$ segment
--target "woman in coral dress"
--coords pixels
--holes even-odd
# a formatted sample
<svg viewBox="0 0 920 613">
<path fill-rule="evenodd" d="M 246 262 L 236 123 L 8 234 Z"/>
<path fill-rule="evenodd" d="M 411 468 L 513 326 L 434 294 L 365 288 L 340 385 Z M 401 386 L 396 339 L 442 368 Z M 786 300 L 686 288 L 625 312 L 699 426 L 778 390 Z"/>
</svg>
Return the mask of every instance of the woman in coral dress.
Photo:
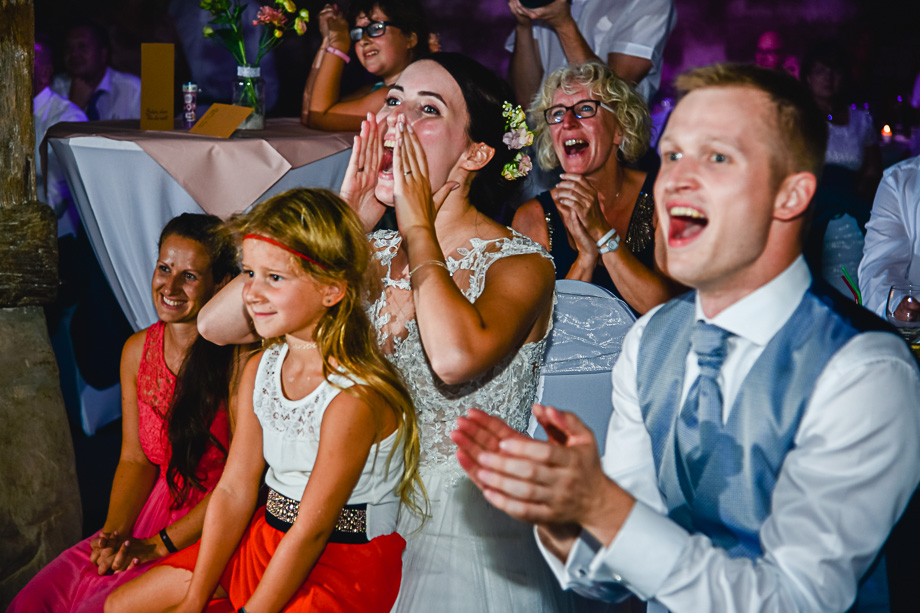
<svg viewBox="0 0 920 613">
<path fill-rule="evenodd" d="M 123 444 L 110 498 L 106 522 L 100 531 L 65 551 L 41 571 L 15 598 L 8 611 L 14 613 L 61 612 L 100 612 L 107 595 L 118 586 L 143 573 L 154 561 L 195 541 L 200 533 L 208 498 L 223 469 L 230 433 L 227 401 L 234 362 L 234 350 L 215 346 L 197 335 L 196 318 L 201 306 L 235 270 L 235 249 L 219 230 L 222 222 L 214 216 L 185 214 L 169 222 L 161 235 L 158 261 L 152 282 L 152 293 L 159 321 L 132 336 L 125 344 L 121 366 L 123 405 Z"/>
</svg>

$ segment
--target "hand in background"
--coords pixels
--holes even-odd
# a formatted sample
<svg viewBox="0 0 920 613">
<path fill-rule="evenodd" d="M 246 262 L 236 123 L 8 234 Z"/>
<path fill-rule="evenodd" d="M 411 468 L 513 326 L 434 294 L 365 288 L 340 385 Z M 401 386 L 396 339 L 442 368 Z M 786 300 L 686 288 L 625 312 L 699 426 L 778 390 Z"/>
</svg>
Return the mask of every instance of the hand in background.
<svg viewBox="0 0 920 613">
<path fill-rule="evenodd" d="M 570 7 L 567 0 L 556 0 L 542 7 L 533 9 L 529 9 L 520 4 L 520 0 L 510 0 L 509 7 L 520 25 L 526 25 L 534 20 L 538 20 L 555 29 L 568 20 L 572 20 Z"/>
<path fill-rule="evenodd" d="M 509 0 L 508 5 L 511 13 L 515 18 L 519 26 L 531 26 L 533 18 L 531 9 L 527 9 L 520 4 L 519 0 Z"/>
<path fill-rule="evenodd" d="M 348 28 L 348 24 L 343 14 L 339 9 L 338 5 L 332 4 L 326 4 L 320 11 L 318 17 L 318 26 L 321 34 L 327 45 L 331 45 L 343 51 L 347 52 L 351 47 L 351 43 Z"/>
</svg>

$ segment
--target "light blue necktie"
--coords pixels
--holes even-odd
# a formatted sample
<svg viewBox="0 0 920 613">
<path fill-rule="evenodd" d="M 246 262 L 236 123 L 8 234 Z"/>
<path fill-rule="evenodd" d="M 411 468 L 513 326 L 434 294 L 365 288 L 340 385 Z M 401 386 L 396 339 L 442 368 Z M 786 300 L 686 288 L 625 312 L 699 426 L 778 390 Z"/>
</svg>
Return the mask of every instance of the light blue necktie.
<svg viewBox="0 0 920 613">
<path fill-rule="evenodd" d="M 725 360 L 727 340 L 731 333 L 717 326 L 701 321 L 696 321 L 690 337 L 691 349 L 697 356 L 700 372 L 690 389 L 679 416 L 676 432 L 677 443 L 690 490 L 686 492 L 688 501 L 692 502 L 693 494 L 701 478 L 705 464 L 702 458 L 704 449 L 713 441 L 716 434 L 721 431 L 723 402 L 721 389 L 718 383 L 718 374 Z"/>
</svg>

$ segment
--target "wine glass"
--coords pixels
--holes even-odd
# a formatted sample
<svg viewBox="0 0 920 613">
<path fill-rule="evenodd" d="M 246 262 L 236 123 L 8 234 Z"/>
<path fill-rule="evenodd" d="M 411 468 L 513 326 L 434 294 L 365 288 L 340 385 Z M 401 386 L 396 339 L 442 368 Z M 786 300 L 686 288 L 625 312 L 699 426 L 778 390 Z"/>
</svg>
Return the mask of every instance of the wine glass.
<svg viewBox="0 0 920 613">
<path fill-rule="evenodd" d="M 920 285 L 902 284 L 895 284 L 890 288 L 886 310 L 888 321 L 898 329 L 901 334 L 907 341 L 915 355 L 920 359 Z"/>
</svg>

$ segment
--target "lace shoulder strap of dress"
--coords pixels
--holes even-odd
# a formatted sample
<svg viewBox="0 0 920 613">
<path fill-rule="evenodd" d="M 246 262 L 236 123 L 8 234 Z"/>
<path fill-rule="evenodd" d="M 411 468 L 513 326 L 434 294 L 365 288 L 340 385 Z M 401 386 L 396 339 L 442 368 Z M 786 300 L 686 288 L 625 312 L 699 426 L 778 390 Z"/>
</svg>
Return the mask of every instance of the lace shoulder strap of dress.
<svg viewBox="0 0 920 613">
<path fill-rule="evenodd" d="M 156 354 L 162 354 L 165 325 L 164 321 L 157 321 L 147 329 L 144 342 L 143 351 L 144 361 L 149 361 L 155 359 Z"/>
<path fill-rule="evenodd" d="M 461 248 L 457 250 L 460 257 L 460 261 L 447 261 L 451 271 L 458 269 L 467 269 L 471 271 L 469 289 L 466 293 L 468 299 L 474 301 L 480 296 L 484 288 L 486 273 L 494 262 L 504 258 L 519 255 L 538 254 L 547 259 L 553 260 L 551 255 L 540 244 L 512 229 L 508 228 L 511 233 L 511 237 L 504 237 L 496 239 L 484 239 L 474 238 L 470 240 L 471 248 Z"/>
<path fill-rule="evenodd" d="M 283 344 L 277 344 L 266 348 L 263 350 L 256 373 L 253 396 L 253 406 L 257 411 L 265 398 L 274 396 L 277 383 L 275 376 L 280 365 L 279 361 L 281 357 Z"/>
</svg>

